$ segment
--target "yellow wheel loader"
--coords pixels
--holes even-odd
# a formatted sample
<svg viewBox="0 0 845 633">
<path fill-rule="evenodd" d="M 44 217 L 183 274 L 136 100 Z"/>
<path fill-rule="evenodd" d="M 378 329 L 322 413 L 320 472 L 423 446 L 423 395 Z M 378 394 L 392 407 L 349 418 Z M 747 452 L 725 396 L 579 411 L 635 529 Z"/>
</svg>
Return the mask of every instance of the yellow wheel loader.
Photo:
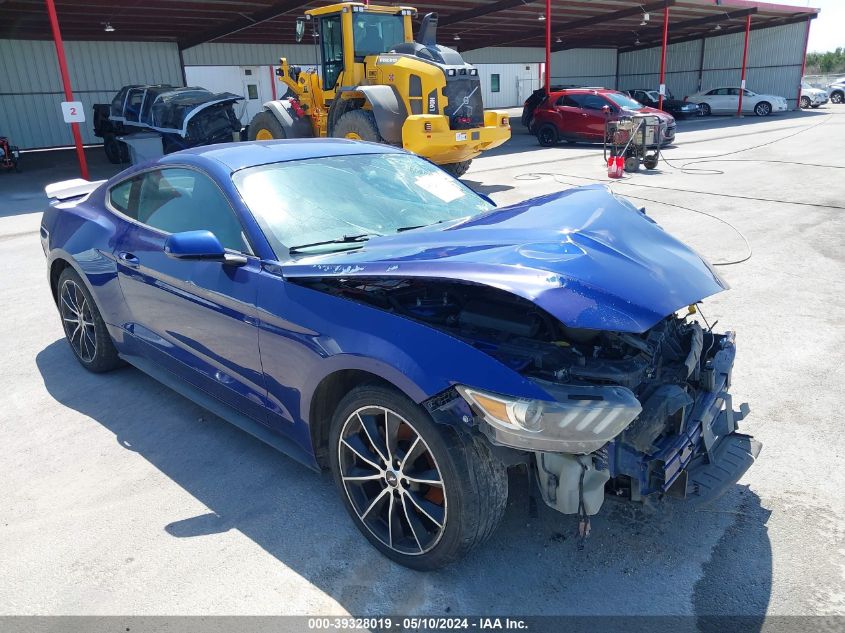
<svg viewBox="0 0 845 633">
<path fill-rule="evenodd" d="M 456 176 L 464 175 L 472 159 L 483 151 L 499 146 L 511 137 L 507 112 L 483 109 L 480 79 L 476 68 L 464 62 L 459 52 L 436 44 L 437 15 L 433 13 L 424 16 L 416 41 L 413 36 L 412 19 L 417 10 L 409 7 L 378 6 L 352 2 L 342 2 L 306 12 L 296 23 L 297 41 L 301 41 L 310 22 L 318 62 L 315 70 L 304 70 L 281 59 L 276 75 L 289 89 L 288 97 L 266 103 L 249 124 L 249 140 L 330 136 L 391 144 L 425 157 Z"/>
</svg>

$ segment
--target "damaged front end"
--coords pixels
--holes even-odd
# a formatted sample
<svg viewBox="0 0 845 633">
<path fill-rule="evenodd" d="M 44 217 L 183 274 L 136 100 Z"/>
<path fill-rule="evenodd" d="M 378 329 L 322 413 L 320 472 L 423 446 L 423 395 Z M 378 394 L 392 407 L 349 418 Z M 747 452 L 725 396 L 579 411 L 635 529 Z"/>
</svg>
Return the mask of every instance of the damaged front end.
<svg viewBox="0 0 845 633">
<path fill-rule="evenodd" d="M 735 351 L 733 333 L 717 334 L 703 328 L 693 316 L 694 307 L 684 316 L 669 315 L 643 333 L 617 332 L 569 327 L 529 301 L 492 287 L 443 280 L 338 278 L 304 279 L 297 282 L 316 290 L 360 302 L 435 327 L 480 350 L 522 375 L 548 395 L 548 399 L 515 398 L 472 385 L 458 384 L 425 403 L 436 419 L 458 421 L 483 433 L 493 445 L 520 452 L 534 468 L 544 502 L 563 513 L 593 515 L 599 511 L 606 495 L 638 502 L 651 495 L 667 495 L 706 502 L 720 495 L 746 471 L 761 450 L 758 441 L 737 432 L 737 424 L 748 412 L 747 404 L 734 411 L 729 389 Z"/>
<path fill-rule="evenodd" d="M 593 515 L 599 511 L 606 495 L 638 502 L 651 495 L 667 495 L 704 503 L 719 497 L 745 473 L 760 452 L 761 443 L 737 431 L 737 424 L 750 410 L 744 403 L 735 411 L 729 390 L 735 354 L 734 334 L 705 331 L 696 320 L 672 315 L 643 334 L 562 330 L 560 339 L 547 342 L 557 348 L 527 373 L 554 401 L 515 399 L 460 385 L 455 389 L 473 410 L 473 423 L 496 445 L 532 451 L 540 493 L 548 505 L 566 514 Z"/>
</svg>

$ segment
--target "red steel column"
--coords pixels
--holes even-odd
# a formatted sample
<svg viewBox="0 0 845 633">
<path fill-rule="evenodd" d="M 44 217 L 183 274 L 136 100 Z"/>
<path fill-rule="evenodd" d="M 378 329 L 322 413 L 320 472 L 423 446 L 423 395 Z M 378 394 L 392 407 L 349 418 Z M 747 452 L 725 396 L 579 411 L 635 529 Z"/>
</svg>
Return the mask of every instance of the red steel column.
<svg viewBox="0 0 845 633">
<path fill-rule="evenodd" d="M 546 9 L 545 7 L 546 17 L 545 23 L 546 29 L 545 54 L 545 90 L 547 95 L 550 94 L 550 71 L 551 49 L 551 0 L 546 0 Z"/>
<path fill-rule="evenodd" d="M 811 21 L 809 18 L 807 21 L 807 26 L 805 34 L 804 53 L 802 60 L 801 76 L 799 80 L 798 90 L 796 100 L 796 110 L 800 110 L 801 86 L 806 67 L 806 60 L 809 36 Z"/>
<path fill-rule="evenodd" d="M 667 51 L 668 37 L 669 13 L 669 6 L 667 3 L 664 7 L 663 24 L 663 32 L 661 58 L 660 73 L 660 87 L 659 94 L 658 109 L 662 109 L 665 90 L 665 71 Z"/>
<path fill-rule="evenodd" d="M 53 34 L 59 67 L 63 85 L 66 101 L 73 101 L 73 94 L 68 72 L 67 63 L 57 15 L 55 7 L 54 0 L 45 0 Z M 89 173 L 82 143 L 81 135 L 78 123 L 70 123 L 71 127 L 80 168 L 80 172 L 83 179 L 89 179 Z"/>
<path fill-rule="evenodd" d="M 751 20 L 751 16 L 749 13 L 746 17 L 746 24 L 744 44 L 741 77 L 741 83 L 738 104 L 737 116 L 742 116 L 742 111 L 743 94 L 746 84 L 746 77 L 747 57 Z"/>
</svg>

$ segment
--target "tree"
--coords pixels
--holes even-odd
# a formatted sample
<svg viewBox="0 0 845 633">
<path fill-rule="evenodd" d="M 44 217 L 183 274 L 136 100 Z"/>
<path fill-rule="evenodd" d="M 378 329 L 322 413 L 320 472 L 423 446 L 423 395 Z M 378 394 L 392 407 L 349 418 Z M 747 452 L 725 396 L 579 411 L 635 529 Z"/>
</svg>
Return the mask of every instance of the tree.
<svg viewBox="0 0 845 633">
<path fill-rule="evenodd" d="M 806 70 L 807 74 L 827 74 L 845 72 L 845 49 L 839 47 L 834 50 L 823 53 L 808 53 L 806 60 Z"/>
</svg>

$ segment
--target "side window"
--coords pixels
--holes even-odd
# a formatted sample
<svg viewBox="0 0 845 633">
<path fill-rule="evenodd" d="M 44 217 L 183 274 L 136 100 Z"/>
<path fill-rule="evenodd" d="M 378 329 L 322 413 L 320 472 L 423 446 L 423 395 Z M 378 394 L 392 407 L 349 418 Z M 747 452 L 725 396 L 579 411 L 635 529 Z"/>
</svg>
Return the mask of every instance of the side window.
<svg viewBox="0 0 845 633">
<path fill-rule="evenodd" d="M 562 101 L 561 105 L 572 107 L 579 108 L 583 107 L 583 95 L 575 94 L 570 94 L 562 96 Z"/>
<path fill-rule="evenodd" d="M 491 74 L 491 92 L 500 92 L 500 74 Z"/>
<path fill-rule="evenodd" d="M 225 248 L 241 252 L 249 252 L 240 222 L 222 192 L 208 176 L 194 170 L 174 168 L 148 172 L 142 175 L 138 193 L 137 210 L 137 219 L 150 227 L 169 233 L 197 230 L 208 230 L 214 233 Z"/>
<path fill-rule="evenodd" d="M 607 103 L 604 99 L 596 95 L 586 95 L 582 106 L 586 109 L 595 110 L 601 110 Z"/>
<path fill-rule="evenodd" d="M 741 89 L 735 88 L 731 88 L 727 89 L 726 94 L 730 96 L 739 96 L 740 90 Z"/>
<path fill-rule="evenodd" d="M 716 96 L 724 93 L 719 89 L 713 89 L 706 93 L 707 96 Z"/>
</svg>

